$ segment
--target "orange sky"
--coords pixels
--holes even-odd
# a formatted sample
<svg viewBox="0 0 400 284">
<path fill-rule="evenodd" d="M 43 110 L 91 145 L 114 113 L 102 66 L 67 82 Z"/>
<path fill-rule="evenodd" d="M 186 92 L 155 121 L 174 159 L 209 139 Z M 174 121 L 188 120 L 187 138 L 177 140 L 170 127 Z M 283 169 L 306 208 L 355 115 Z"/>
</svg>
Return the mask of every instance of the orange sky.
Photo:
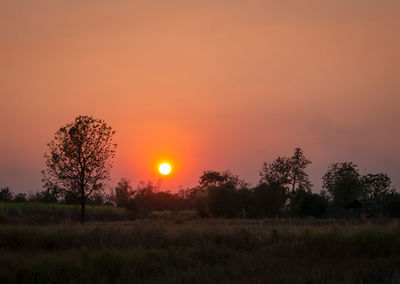
<svg viewBox="0 0 400 284">
<path fill-rule="evenodd" d="M 15 192 L 40 189 L 41 171 L 44 167 L 43 152 L 55 131 L 78 115 L 92 115 L 104 119 L 117 131 L 116 140 L 118 146 L 113 173 L 113 183 L 126 176 L 135 184 L 140 180 L 158 180 L 153 170 L 160 158 L 169 158 L 177 165 L 173 175 L 163 181 L 163 188 L 174 190 L 180 186 L 193 186 L 204 169 L 230 170 L 255 185 L 263 161 L 269 161 L 280 155 L 290 155 L 295 147 L 301 146 L 313 163 L 309 171 L 316 191 L 320 191 L 321 179 L 330 161 L 355 161 L 362 171 L 383 171 L 391 176 L 396 186 L 400 187 L 400 51 L 400 0 L 233 1 L 61 1 L 2 0 L 0 6 L 0 186 L 9 186 Z"/>
</svg>

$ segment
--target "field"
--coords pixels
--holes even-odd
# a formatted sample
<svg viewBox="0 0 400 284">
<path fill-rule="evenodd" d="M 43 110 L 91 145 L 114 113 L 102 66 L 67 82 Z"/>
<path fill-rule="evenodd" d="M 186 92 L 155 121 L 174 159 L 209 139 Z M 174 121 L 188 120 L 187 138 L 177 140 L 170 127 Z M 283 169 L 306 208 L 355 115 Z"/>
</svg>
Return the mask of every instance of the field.
<svg viewBox="0 0 400 284">
<path fill-rule="evenodd" d="M 11 202 L 11 203 L 0 202 L 0 224 L 38 224 L 43 225 L 43 224 L 66 223 L 78 221 L 80 216 L 80 205 L 71 205 L 61 204 L 28 202 L 16 203 Z M 92 206 L 88 205 L 86 208 L 86 219 L 89 221 L 119 221 L 128 219 L 129 217 L 124 209 L 118 208 L 111 206 Z"/>
<path fill-rule="evenodd" d="M 397 222 L 388 220 L 366 220 L 346 221 L 306 219 L 291 220 L 287 219 L 248 220 L 202 219 L 184 220 L 180 218 L 152 218 L 133 221 L 92 222 L 82 225 L 71 222 L 49 225 L 4 224 L 0 226 L 0 283 L 81 283 L 255 283 L 400 283 L 400 226 Z"/>
</svg>

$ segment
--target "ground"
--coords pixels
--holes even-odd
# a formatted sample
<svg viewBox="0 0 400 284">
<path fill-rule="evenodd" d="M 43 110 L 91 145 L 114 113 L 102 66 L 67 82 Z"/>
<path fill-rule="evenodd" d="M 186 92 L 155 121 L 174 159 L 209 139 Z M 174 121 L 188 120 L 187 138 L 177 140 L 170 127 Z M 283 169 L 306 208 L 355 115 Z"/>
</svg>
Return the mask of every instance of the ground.
<svg viewBox="0 0 400 284">
<path fill-rule="evenodd" d="M 193 219 L 189 220 L 155 218 L 124 222 L 93 222 L 83 225 L 72 223 L 49 225 L 0 225 L 0 283 L 30 282 L 65 283 L 273 283 L 398 283 L 400 279 L 400 225 L 394 220 L 326 220 L 305 219 L 291 220 L 287 219 L 251 220 L 215 220 Z"/>
</svg>

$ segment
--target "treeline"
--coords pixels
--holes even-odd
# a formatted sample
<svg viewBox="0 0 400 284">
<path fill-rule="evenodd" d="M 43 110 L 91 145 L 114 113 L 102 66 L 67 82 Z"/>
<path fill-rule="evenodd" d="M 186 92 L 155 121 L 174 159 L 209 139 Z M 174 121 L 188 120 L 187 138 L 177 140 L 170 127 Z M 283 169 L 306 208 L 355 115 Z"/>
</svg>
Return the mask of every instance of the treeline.
<svg viewBox="0 0 400 284">
<path fill-rule="evenodd" d="M 349 206 L 355 199 L 361 203 L 357 213 L 365 213 L 371 216 L 378 214 L 395 217 L 400 217 L 400 196 L 391 185 L 391 179 L 384 173 L 373 174 L 369 173 L 362 175 L 355 164 L 350 162 L 334 163 L 329 166 L 326 173 L 323 177 L 323 188 L 319 194 L 312 192 L 312 185 L 306 172 L 307 166 L 311 164 L 300 148 L 296 148 L 292 157 L 279 157 L 270 163 L 264 163 L 260 172 L 260 180 L 258 185 L 251 187 L 237 176 L 228 171 L 221 172 L 215 171 L 206 171 L 200 176 L 198 185 L 193 188 L 183 189 L 174 194 L 160 191 L 159 187 L 151 183 L 146 184 L 142 183 L 134 190 L 127 179 L 122 179 L 115 189 L 115 204 L 134 212 L 139 216 L 147 216 L 150 212 L 160 210 L 171 210 L 175 211 L 188 209 L 195 210 L 200 217 L 254 218 L 277 217 L 344 217 L 349 215 Z"/>
<path fill-rule="evenodd" d="M 29 202 L 52 203 L 73 204 L 79 204 L 79 200 L 74 196 L 70 194 L 67 194 L 63 196 L 58 195 L 54 191 L 46 189 L 38 192 L 29 194 L 25 193 L 15 193 L 10 190 L 9 187 L 0 188 L 0 202 L 14 202 L 18 203 Z M 115 203 L 112 194 L 108 194 L 104 193 L 95 193 L 92 197 L 88 199 L 88 205 L 114 205 Z"/>
<path fill-rule="evenodd" d="M 88 200 L 88 204 L 110 204 L 127 209 L 133 216 L 144 217 L 155 211 L 168 210 L 172 211 L 193 210 L 201 217 L 248 218 L 283 217 L 305 217 L 312 216 L 317 218 L 330 217 L 346 217 L 351 210 L 349 206 L 356 200 L 359 204 L 358 213 L 365 213 L 370 216 L 377 215 L 400 217 L 400 195 L 391 184 L 391 179 L 385 173 L 373 173 L 361 174 L 357 166 L 351 162 L 334 163 L 329 166 L 323 178 L 323 188 L 319 194 L 312 192 L 313 186 L 305 169 L 312 163 L 304 155 L 302 149 L 296 148 L 292 157 L 279 157 L 270 163 L 264 162 L 260 172 L 260 181 L 256 186 L 252 187 L 237 176 L 228 171 L 206 171 L 200 176 L 198 185 L 192 188 L 182 189 L 175 193 L 161 191 L 159 185 L 148 182 L 147 184 L 142 182 L 134 189 L 127 179 L 122 179 L 110 195 L 97 193 Z M 47 190 L 28 197 L 23 194 L 12 195 L 7 189 L 2 189 L 0 193 L 0 201 L 12 201 L 19 202 L 26 201 L 59 202 L 70 204 L 79 204 L 79 200 L 71 195 L 64 195 L 62 199 L 52 194 L 58 190 Z"/>
</svg>

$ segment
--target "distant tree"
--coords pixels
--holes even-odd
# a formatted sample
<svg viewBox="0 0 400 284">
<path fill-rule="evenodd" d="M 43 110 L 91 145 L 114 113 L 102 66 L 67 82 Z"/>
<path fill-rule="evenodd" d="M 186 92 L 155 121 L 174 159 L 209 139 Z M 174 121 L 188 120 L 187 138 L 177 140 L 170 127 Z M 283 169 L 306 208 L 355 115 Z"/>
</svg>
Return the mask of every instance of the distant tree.
<svg viewBox="0 0 400 284">
<path fill-rule="evenodd" d="M 25 193 L 19 193 L 15 195 L 13 199 L 14 202 L 26 202 L 27 200 L 26 196 L 28 195 Z"/>
<path fill-rule="evenodd" d="M 327 171 L 323 177 L 323 188 L 325 188 L 336 206 L 343 207 L 347 206 L 350 202 L 362 195 L 362 185 L 361 176 L 357 167 L 358 166 L 351 162 L 343 162 L 341 163 L 334 163 L 329 166 Z"/>
<path fill-rule="evenodd" d="M 361 177 L 362 186 L 363 188 L 362 193 L 363 197 L 368 199 L 374 202 L 379 205 L 382 205 L 383 201 L 385 200 L 386 196 L 391 194 L 395 192 L 395 189 L 391 185 L 391 179 L 388 175 L 381 173 L 376 174 L 368 174 Z"/>
<path fill-rule="evenodd" d="M 148 216 L 152 211 L 157 210 L 157 208 L 154 202 L 154 198 L 155 194 L 159 192 L 160 188 L 160 184 L 155 184 L 149 181 L 146 183 L 142 181 L 137 185 L 134 202 L 134 209 L 139 215 L 144 216 Z"/>
<path fill-rule="evenodd" d="M 81 200 L 80 200 L 79 196 L 73 194 L 69 192 L 65 192 L 65 194 L 63 194 L 63 198 L 62 200 L 64 204 L 74 205 L 78 205 L 81 204 Z M 88 203 L 88 197 L 85 203 L 85 204 Z"/>
<path fill-rule="evenodd" d="M 55 134 L 54 138 L 48 145 L 50 152 L 45 154 L 46 170 L 42 171 L 45 187 L 52 190 L 61 195 L 70 194 L 79 200 L 81 207 L 81 215 L 80 220 L 82 224 L 85 220 L 85 207 L 88 199 L 94 193 L 102 190 L 103 182 L 109 179 L 112 165 L 112 158 L 114 157 L 116 145 L 111 142 L 115 131 L 102 120 L 96 119 L 90 116 L 78 116 L 74 121 L 60 128 Z"/>
<path fill-rule="evenodd" d="M 331 201 L 331 198 L 328 192 L 326 191 L 328 190 L 324 190 L 324 189 L 320 191 L 320 196 L 325 199 L 329 202 Z"/>
<path fill-rule="evenodd" d="M 223 217 L 232 218 L 238 215 L 241 211 L 236 192 L 236 190 L 232 184 L 226 183 L 228 184 L 222 184 L 219 186 L 209 186 L 207 190 L 207 196 L 205 201 L 206 203 L 206 209 L 208 214 L 213 217 Z"/>
<path fill-rule="evenodd" d="M 394 217 L 399 218 L 400 216 L 400 194 L 396 192 L 395 192 L 385 196 L 382 207 L 383 214 L 390 217 Z"/>
<path fill-rule="evenodd" d="M 33 202 L 53 203 L 57 203 L 58 201 L 57 196 L 53 195 L 50 190 L 43 190 L 41 191 L 34 193 L 36 194 L 31 195 L 28 197 L 28 201 Z"/>
<path fill-rule="evenodd" d="M 311 191 L 312 185 L 309 179 L 308 175 L 305 171 L 308 165 L 312 162 L 305 157 L 301 148 L 296 148 L 294 153 L 292 157 L 288 158 L 284 157 L 279 157 L 271 163 L 269 164 L 265 162 L 262 167 L 260 174 L 261 178 L 260 183 L 264 183 L 268 185 L 276 184 L 285 187 L 289 195 L 293 196 L 296 191 L 299 190 Z"/>
<path fill-rule="evenodd" d="M 287 199 L 287 194 L 286 190 L 283 186 L 276 183 L 272 184 L 261 183 L 253 189 L 254 198 L 254 202 L 252 208 L 254 218 L 255 217 L 274 217 L 278 216 L 281 211 L 284 207 Z"/>
<path fill-rule="evenodd" d="M 129 180 L 123 178 L 117 185 L 115 189 L 115 201 L 117 206 L 132 210 L 133 208 L 133 198 L 135 193 L 132 189 L 132 187 L 130 184 Z"/>
<path fill-rule="evenodd" d="M 290 160 L 285 157 L 279 157 L 271 163 L 264 162 L 260 174 L 261 179 L 260 180 L 260 184 L 264 183 L 268 185 L 276 184 L 283 186 L 288 186 L 290 183 Z"/>
<path fill-rule="evenodd" d="M 240 192 L 247 187 L 247 184 L 237 176 L 228 171 L 224 171 L 220 172 L 216 171 L 204 171 L 203 174 L 199 179 L 199 188 L 200 192 L 203 192 L 204 197 L 202 200 L 203 203 L 201 209 L 205 210 L 209 216 L 216 217 L 234 217 L 240 214 L 244 206 L 240 197 L 244 195 Z"/>
<path fill-rule="evenodd" d="M 207 193 L 206 189 L 199 186 L 198 186 L 190 188 L 184 189 L 181 195 L 184 199 L 186 204 L 186 207 L 192 209 L 196 210 L 199 216 L 202 217 L 208 217 L 208 214 L 206 208 L 205 201 L 207 194 Z"/>
<path fill-rule="evenodd" d="M 89 201 L 89 204 L 94 205 L 98 205 L 96 206 L 103 205 L 104 205 L 105 201 L 105 197 L 103 193 L 104 192 L 95 192 L 90 198 L 88 201 Z"/>
<path fill-rule="evenodd" d="M 127 189 L 128 194 L 128 209 L 130 209 L 136 213 L 140 216 L 147 216 L 154 211 L 174 211 L 183 210 L 185 207 L 185 200 L 183 196 L 179 193 L 175 194 L 167 191 L 160 191 L 160 184 L 155 184 L 151 182 L 143 183 L 145 182 L 140 182 L 136 189 L 134 194 L 130 195 L 130 188 Z M 127 183 L 122 183 L 122 188 L 126 188 Z M 126 196 L 125 194 L 125 190 L 121 191 L 124 193 L 122 196 Z M 122 202 L 127 199 L 122 198 Z"/>
<path fill-rule="evenodd" d="M 296 216 L 303 217 L 313 216 L 314 217 L 319 218 L 327 215 L 328 205 L 329 207 L 329 201 L 322 195 L 317 194 L 305 191 L 298 191 L 295 196 L 291 205 L 293 212 Z"/>
<path fill-rule="evenodd" d="M 294 154 L 290 159 L 290 173 L 289 177 L 290 185 L 292 194 L 298 190 L 311 191 L 312 185 L 309 179 L 309 175 L 305 171 L 308 165 L 312 162 L 306 158 L 301 148 L 296 148 Z"/>
<path fill-rule="evenodd" d="M 13 198 L 13 194 L 9 189 L 8 187 L 5 187 L 0 189 L 0 202 L 11 202 Z"/>
<path fill-rule="evenodd" d="M 236 175 L 234 175 L 229 171 L 224 171 L 220 172 L 216 171 L 204 171 L 202 175 L 200 176 L 199 181 L 199 186 L 202 188 L 206 188 L 211 186 L 216 187 L 218 187 L 222 185 L 230 185 L 235 188 L 245 187 L 246 185 L 247 184 Z"/>
</svg>

